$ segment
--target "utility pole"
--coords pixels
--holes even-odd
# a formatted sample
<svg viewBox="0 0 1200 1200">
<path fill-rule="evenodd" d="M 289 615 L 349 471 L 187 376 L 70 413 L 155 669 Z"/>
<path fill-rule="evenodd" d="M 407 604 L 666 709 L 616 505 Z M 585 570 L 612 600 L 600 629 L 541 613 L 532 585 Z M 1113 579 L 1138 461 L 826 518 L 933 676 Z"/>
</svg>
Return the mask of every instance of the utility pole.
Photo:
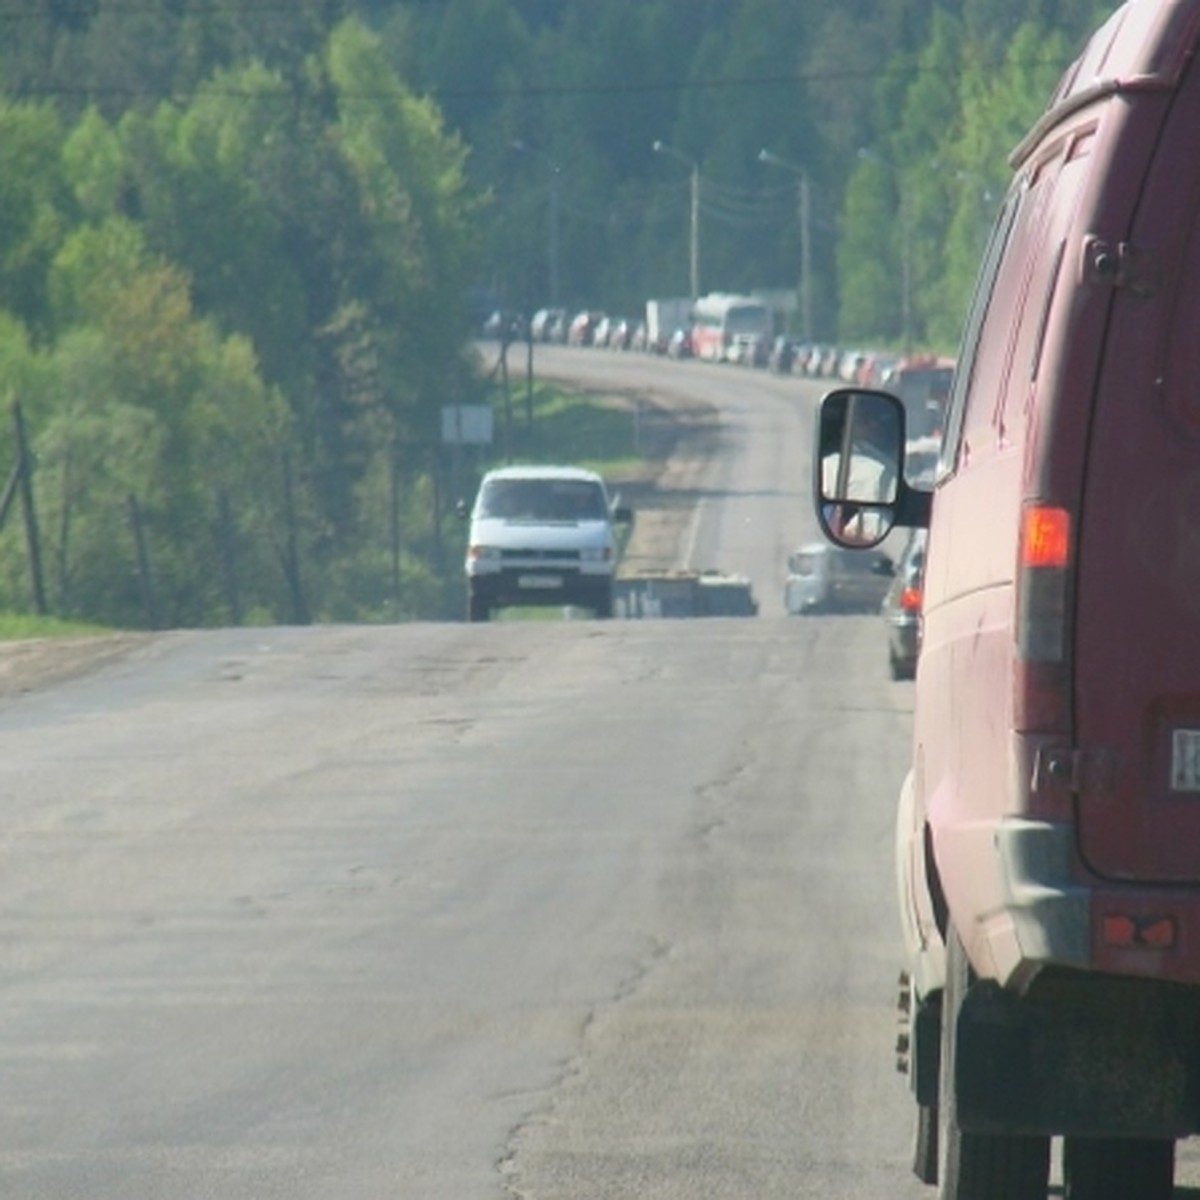
<svg viewBox="0 0 1200 1200">
<path fill-rule="evenodd" d="M 694 303 L 700 295 L 699 260 L 700 179 L 698 164 L 693 163 L 690 178 L 690 228 L 689 251 L 689 275 L 691 298 Z"/>
<path fill-rule="evenodd" d="M 801 334 L 805 342 L 811 343 L 814 338 L 811 249 L 811 231 L 812 225 L 810 184 L 807 170 L 783 159 L 763 148 L 758 155 L 759 161 L 783 168 L 796 176 L 798 185 L 798 217 L 800 226 L 801 256 L 799 288 L 801 316 Z"/>
<path fill-rule="evenodd" d="M 809 180 L 807 172 L 801 172 L 799 179 L 799 213 L 801 236 L 801 275 L 800 282 L 802 335 L 805 342 L 811 344 L 814 337 L 813 320 L 812 274 L 811 253 L 811 205 Z"/>
<path fill-rule="evenodd" d="M 700 192 L 701 184 L 699 163 L 676 150 L 660 140 L 656 140 L 651 147 L 655 152 L 674 158 L 688 166 L 690 171 L 690 222 L 689 245 L 689 282 L 691 298 L 694 304 L 700 294 Z"/>
</svg>

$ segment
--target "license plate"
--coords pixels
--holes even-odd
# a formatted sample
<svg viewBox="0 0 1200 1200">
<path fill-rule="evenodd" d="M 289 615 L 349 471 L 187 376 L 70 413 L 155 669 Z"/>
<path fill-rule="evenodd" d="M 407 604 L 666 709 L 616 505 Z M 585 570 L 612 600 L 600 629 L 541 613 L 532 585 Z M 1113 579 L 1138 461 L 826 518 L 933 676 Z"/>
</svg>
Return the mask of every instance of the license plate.
<svg viewBox="0 0 1200 1200">
<path fill-rule="evenodd" d="M 1171 790 L 1179 792 L 1200 792 L 1200 730 L 1192 729 L 1174 729 L 1172 741 Z"/>
<path fill-rule="evenodd" d="M 523 575 L 518 578 L 518 586 L 523 589 L 558 589 L 562 587 L 563 581 L 561 576 L 555 575 L 540 574 L 536 575 Z"/>
</svg>

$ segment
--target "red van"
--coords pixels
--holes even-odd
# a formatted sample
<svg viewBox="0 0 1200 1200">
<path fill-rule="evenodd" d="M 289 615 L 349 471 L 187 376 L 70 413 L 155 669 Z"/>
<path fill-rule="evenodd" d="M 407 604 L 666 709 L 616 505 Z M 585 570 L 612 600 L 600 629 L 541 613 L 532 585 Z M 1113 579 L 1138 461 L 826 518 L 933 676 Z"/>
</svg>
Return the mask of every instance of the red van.
<svg viewBox="0 0 1200 1200">
<path fill-rule="evenodd" d="M 905 479 L 904 405 L 885 392 L 841 388 L 822 402 L 814 476 L 818 518 L 827 537 L 841 545 L 876 545 L 894 526 L 928 526 L 922 641 L 916 676 L 913 766 L 900 794 L 897 845 L 900 905 L 908 955 L 899 1059 L 916 1099 L 915 1172 L 946 1200 L 1046 1200 L 1052 1137 L 1062 1137 L 1063 1193 L 1068 1200 L 1169 1200 L 1177 1139 L 1200 1131 L 1200 63 L 1200 0 L 1129 0 L 1094 36 L 1011 161 L 1016 173 L 994 230 L 963 334 L 932 493 Z"/>
</svg>

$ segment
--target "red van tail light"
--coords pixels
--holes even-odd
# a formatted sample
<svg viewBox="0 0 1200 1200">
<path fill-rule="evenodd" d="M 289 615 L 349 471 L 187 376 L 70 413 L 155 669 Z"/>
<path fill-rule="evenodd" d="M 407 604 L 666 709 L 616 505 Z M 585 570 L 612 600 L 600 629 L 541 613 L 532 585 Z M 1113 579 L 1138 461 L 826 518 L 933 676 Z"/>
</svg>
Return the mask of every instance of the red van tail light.
<svg viewBox="0 0 1200 1200">
<path fill-rule="evenodd" d="M 1020 544 L 1017 585 L 1017 641 L 1019 657 L 1028 662 L 1061 663 L 1066 653 L 1066 611 L 1068 572 L 1071 558 L 1071 524 L 1069 512 L 1061 508 L 1031 505 L 1024 510 Z"/>
<path fill-rule="evenodd" d="M 1065 509 L 1045 506 L 1029 506 L 1024 510 L 1021 551 L 1021 567 L 1065 569 L 1069 565 L 1070 555 L 1070 515 Z"/>
<path fill-rule="evenodd" d="M 911 613 L 916 613 L 920 611 L 922 600 L 922 592 L 920 588 L 910 586 L 904 589 L 901 595 L 899 603 L 901 610 Z"/>
<path fill-rule="evenodd" d="M 1021 730 L 1057 730 L 1065 726 L 1068 670 L 1068 617 L 1069 579 L 1073 553 L 1071 515 L 1065 508 L 1029 503 L 1023 511 L 1016 584 L 1016 683 L 1015 708 L 1016 727 Z"/>
</svg>

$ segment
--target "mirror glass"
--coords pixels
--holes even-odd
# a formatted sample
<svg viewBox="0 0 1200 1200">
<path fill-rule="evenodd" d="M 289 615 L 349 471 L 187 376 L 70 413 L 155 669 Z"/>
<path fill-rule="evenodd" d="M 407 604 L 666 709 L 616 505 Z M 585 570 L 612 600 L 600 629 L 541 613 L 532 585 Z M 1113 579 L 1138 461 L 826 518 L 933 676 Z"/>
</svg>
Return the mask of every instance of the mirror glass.
<svg viewBox="0 0 1200 1200">
<path fill-rule="evenodd" d="M 840 545 L 847 547 L 870 547 L 876 545 L 890 532 L 891 524 L 888 509 L 846 502 L 824 504 L 822 513 L 825 527 Z"/>
<path fill-rule="evenodd" d="M 821 430 L 821 488 L 823 500 L 890 505 L 896 503 L 903 453 L 902 408 L 893 398 L 882 394 L 847 390 L 828 397 L 822 407 Z"/>
</svg>

